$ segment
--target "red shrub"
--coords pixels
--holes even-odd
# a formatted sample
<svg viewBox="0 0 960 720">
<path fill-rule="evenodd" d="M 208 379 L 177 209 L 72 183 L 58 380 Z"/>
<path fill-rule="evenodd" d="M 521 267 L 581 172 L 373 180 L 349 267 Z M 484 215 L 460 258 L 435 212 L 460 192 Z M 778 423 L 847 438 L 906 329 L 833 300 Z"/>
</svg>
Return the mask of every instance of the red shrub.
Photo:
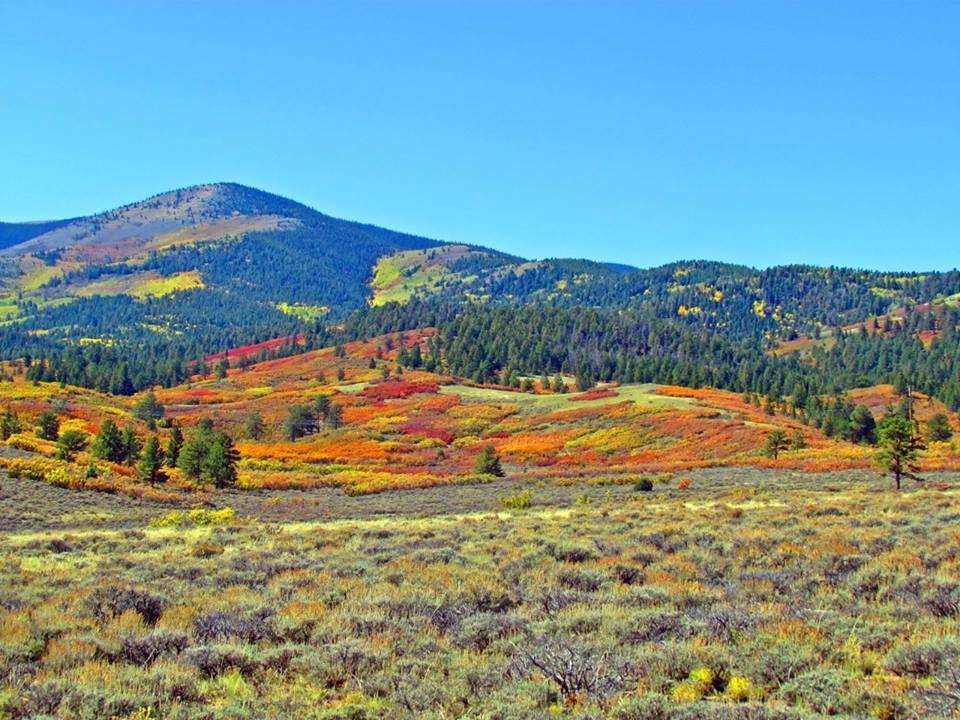
<svg viewBox="0 0 960 720">
<path fill-rule="evenodd" d="M 570 402 L 587 401 L 594 400 L 617 397 L 618 393 L 613 388 L 595 388 L 595 389 L 587 391 L 579 395 L 568 398 Z"/>
<path fill-rule="evenodd" d="M 420 438 L 428 438 L 437 439 L 445 444 L 449 444 L 455 439 L 455 435 L 451 431 L 441 428 L 436 427 L 425 421 L 421 420 L 412 420 L 401 425 L 399 429 L 403 434 L 414 436 Z"/>
<path fill-rule="evenodd" d="M 433 394 L 438 393 L 438 385 L 434 383 L 416 383 L 401 381 L 389 381 L 366 387 L 361 393 L 363 397 L 375 400 L 397 399 L 409 397 L 411 395 L 420 393 Z"/>
</svg>

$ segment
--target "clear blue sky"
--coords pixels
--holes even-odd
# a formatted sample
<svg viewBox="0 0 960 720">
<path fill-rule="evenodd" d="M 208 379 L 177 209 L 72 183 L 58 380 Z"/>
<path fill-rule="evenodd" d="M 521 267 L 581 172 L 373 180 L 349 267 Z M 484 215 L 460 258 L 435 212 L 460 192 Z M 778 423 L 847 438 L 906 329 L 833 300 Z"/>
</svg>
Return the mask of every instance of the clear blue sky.
<svg viewBox="0 0 960 720">
<path fill-rule="evenodd" d="M 583 256 L 647 266 L 682 258 L 708 258 L 765 266 L 795 261 L 891 269 L 943 269 L 960 265 L 960 3 L 832 0 L 507 2 L 468 0 L 425 2 L 212 1 L 20 2 L 0 2 L 0 220 L 26 220 L 90 214 L 176 187 L 217 180 L 238 181 L 288 196 L 334 215 L 448 240 L 484 244 L 528 257 Z"/>
</svg>

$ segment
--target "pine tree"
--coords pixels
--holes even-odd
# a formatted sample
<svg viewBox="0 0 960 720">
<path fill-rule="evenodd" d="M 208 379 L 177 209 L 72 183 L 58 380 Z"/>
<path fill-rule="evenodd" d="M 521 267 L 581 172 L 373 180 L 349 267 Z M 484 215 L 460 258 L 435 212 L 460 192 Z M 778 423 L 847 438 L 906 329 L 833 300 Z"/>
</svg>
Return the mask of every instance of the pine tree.
<svg viewBox="0 0 960 720">
<path fill-rule="evenodd" d="M 901 489 L 901 477 L 905 474 L 911 474 L 917 470 L 916 462 L 921 452 L 925 447 L 922 440 L 917 433 L 914 422 L 901 414 L 891 414 L 884 418 L 878 425 L 878 439 L 881 449 L 877 454 L 876 459 L 877 463 L 893 474 L 897 490 Z"/>
<path fill-rule="evenodd" d="M 930 442 L 944 442 L 949 441 L 952 437 L 953 433 L 948 416 L 942 413 L 938 413 L 930 418 L 927 423 L 927 437 Z"/>
<path fill-rule="evenodd" d="M 785 431 L 781 429 L 776 429 L 768 435 L 764 448 L 764 453 L 769 457 L 773 459 L 777 459 L 780 453 L 789 447 L 789 443 Z"/>
<path fill-rule="evenodd" d="M 199 431 L 183 444 L 178 456 L 177 465 L 185 477 L 192 480 L 196 480 L 200 479 L 203 466 L 203 462 L 207 452 L 207 441 Z"/>
<path fill-rule="evenodd" d="M 247 437 L 253 440 L 258 440 L 262 437 L 264 430 L 264 423 L 262 417 L 259 412 L 254 412 L 248 416 L 245 422 L 245 433 Z"/>
<path fill-rule="evenodd" d="M 182 447 L 184 443 L 184 437 L 179 424 L 175 423 L 172 426 L 165 456 L 165 461 L 168 467 L 176 467 Z"/>
<path fill-rule="evenodd" d="M 7 440 L 12 435 L 21 431 L 22 427 L 19 418 L 9 405 L 7 405 L 3 415 L 0 419 L 0 438 Z"/>
<path fill-rule="evenodd" d="M 36 434 L 38 438 L 53 441 L 58 440 L 60 422 L 56 413 L 51 410 L 45 410 L 38 417 Z"/>
<path fill-rule="evenodd" d="M 498 477 L 502 477 L 504 473 L 493 445 L 486 445 L 479 455 L 476 463 L 475 470 L 478 474 L 491 475 Z"/>
<path fill-rule="evenodd" d="M 863 405 L 857 405 L 849 416 L 849 422 L 847 430 L 844 434 L 847 440 L 854 443 L 861 444 L 876 444 L 876 422 L 869 408 Z"/>
<path fill-rule="evenodd" d="M 151 427 L 155 427 L 157 421 L 163 418 L 165 414 L 165 410 L 163 406 L 159 401 L 153 391 L 151 390 L 135 405 L 133 413 L 135 417 L 148 423 Z"/>
<path fill-rule="evenodd" d="M 60 433 L 57 445 L 57 449 L 56 458 L 67 461 L 73 461 L 75 455 L 87 446 L 88 438 L 87 434 L 79 430 L 71 429 Z"/>
<path fill-rule="evenodd" d="M 211 484 L 220 489 L 236 483 L 237 477 L 236 466 L 239 460 L 239 454 L 233 445 L 231 438 L 224 433 L 216 433 L 202 462 L 201 480 Z"/>
<path fill-rule="evenodd" d="M 308 434 L 312 434 L 318 431 L 318 421 L 317 412 L 309 406 L 293 405 L 288 410 L 288 414 L 283 426 L 283 435 L 291 442 Z M 323 396 L 325 401 L 329 402 L 327 398 Z"/>
<path fill-rule="evenodd" d="M 339 429 L 343 424 L 343 413 L 341 405 L 330 403 L 327 409 L 325 420 L 325 424 L 331 429 Z"/>
<path fill-rule="evenodd" d="M 168 479 L 163 467 L 164 453 L 160 447 L 160 443 L 156 436 L 151 436 L 144 445 L 142 454 L 137 467 L 137 474 L 140 480 L 152 484 L 163 483 Z"/>
<path fill-rule="evenodd" d="M 92 448 L 92 452 L 95 457 L 112 462 L 123 462 L 124 458 L 124 451 L 123 438 L 119 429 L 113 420 L 107 419 L 102 423 L 100 431 L 93 444 Z"/>
<path fill-rule="evenodd" d="M 141 443 L 134 430 L 133 426 L 128 424 L 122 432 L 121 444 L 122 446 L 122 462 L 127 465 L 133 467 L 136 463 L 140 456 L 141 447 Z"/>
</svg>

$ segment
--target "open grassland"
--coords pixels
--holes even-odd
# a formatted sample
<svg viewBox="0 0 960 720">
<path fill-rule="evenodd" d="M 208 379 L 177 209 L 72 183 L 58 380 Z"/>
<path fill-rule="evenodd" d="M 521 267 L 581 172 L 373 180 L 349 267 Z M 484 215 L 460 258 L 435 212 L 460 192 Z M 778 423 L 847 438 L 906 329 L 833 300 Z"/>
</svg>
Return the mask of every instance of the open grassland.
<svg viewBox="0 0 960 720">
<path fill-rule="evenodd" d="M 454 262 L 473 256 L 482 256 L 486 254 L 464 245 L 444 245 L 423 250 L 402 251 L 380 258 L 374 268 L 374 276 L 371 283 L 373 294 L 371 304 L 375 306 L 391 302 L 402 302 L 408 300 L 416 294 L 433 292 L 445 281 L 455 277 L 461 278 L 449 268 Z"/>
<path fill-rule="evenodd" d="M 161 276 L 155 272 L 149 271 L 116 276 L 101 281 L 89 282 L 77 288 L 74 292 L 77 296 L 84 297 L 99 295 L 128 295 L 141 299 L 149 297 L 161 297 L 174 292 L 204 287 L 199 271 L 183 272 L 168 276 Z"/>
<path fill-rule="evenodd" d="M 684 490 L 673 479 L 657 479 L 649 493 L 619 486 L 517 481 L 348 498 L 329 489 L 224 494 L 215 500 L 234 509 L 171 513 L 169 507 L 20 480 L 0 480 L 5 528 L 0 544 L 0 714 L 7 717 L 226 718 L 678 718 L 951 718 L 960 706 L 960 494 L 955 473 L 937 475 L 922 489 L 893 494 L 885 480 L 854 472 L 817 475 L 750 469 L 693 471 Z"/>
</svg>

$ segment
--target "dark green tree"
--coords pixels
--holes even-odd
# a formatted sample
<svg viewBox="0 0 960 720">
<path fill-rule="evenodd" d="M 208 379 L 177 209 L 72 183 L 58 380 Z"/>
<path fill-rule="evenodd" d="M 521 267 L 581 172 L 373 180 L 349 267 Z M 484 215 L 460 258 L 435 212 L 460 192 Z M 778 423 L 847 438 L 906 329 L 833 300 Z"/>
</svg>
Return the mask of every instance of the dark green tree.
<svg viewBox="0 0 960 720">
<path fill-rule="evenodd" d="M 99 433 L 94 441 L 92 448 L 93 455 L 98 458 L 117 463 L 123 462 L 124 458 L 124 450 L 123 437 L 119 429 L 114 421 L 110 419 L 106 419 L 101 425 Z"/>
<path fill-rule="evenodd" d="M 135 466 L 140 456 L 141 448 L 141 443 L 132 425 L 128 424 L 124 428 L 122 432 L 121 442 L 122 446 L 122 462 L 131 467 Z"/>
<path fill-rule="evenodd" d="M 164 406 L 160 403 L 152 390 L 147 392 L 143 398 L 135 405 L 133 413 L 135 417 L 147 423 L 151 428 L 155 428 L 156 422 L 162 419 L 165 414 Z"/>
<path fill-rule="evenodd" d="M 184 443 L 184 438 L 180 425 L 174 422 L 171 428 L 165 456 L 165 461 L 168 467 L 176 467 L 178 462 L 179 456 Z"/>
<path fill-rule="evenodd" d="M 306 435 L 315 433 L 319 430 L 318 419 L 318 415 L 311 406 L 295 405 L 288 408 L 288 414 L 283 426 L 283 434 L 288 440 L 293 441 Z"/>
<path fill-rule="evenodd" d="M 892 414 L 885 417 L 878 425 L 878 439 L 880 450 L 876 456 L 876 462 L 894 476 L 896 488 L 900 490 L 902 475 L 911 475 L 918 470 L 916 462 L 925 446 L 916 431 L 915 423 L 901 414 Z"/>
<path fill-rule="evenodd" d="M 482 475 L 492 475 L 501 478 L 504 474 L 499 458 L 493 445 L 486 445 L 482 450 L 476 461 L 475 472 Z"/>
<path fill-rule="evenodd" d="M 53 441 L 58 440 L 60 423 L 58 416 L 53 410 L 45 410 L 38 416 L 36 434 L 38 438 Z"/>
<path fill-rule="evenodd" d="M 263 419 L 259 412 L 254 411 L 246 419 L 244 428 L 246 437 L 247 437 L 253 440 L 258 440 L 262 437 L 264 430 L 264 424 Z"/>
<path fill-rule="evenodd" d="M 12 435 L 21 431 L 22 427 L 19 418 L 9 405 L 7 405 L 3 414 L 0 418 L 0 439 L 7 440 Z"/>
<path fill-rule="evenodd" d="M 951 440 L 953 433 L 949 418 L 946 414 L 938 413 L 933 416 L 928 420 L 926 430 L 927 439 L 931 442 L 945 442 Z"/>
<path fill-rule="evenodd" d="M 88 441 L 88 437 L 87 433 L 73 429 L 68 429 L 58 435 L 56 458 L 67 461 L 73 461 L 76 454 L 86 448 Z"/>
<path fill-rule="evenodd" d="M 137 476 L 142 481 L 154 484 L 166 482 L 167 476 L 163 466 L 164 454 L 157 436 L 150 436 L 144 445 L 142 454 L 137 466 Z"/>
<path fill-rule="evenodd" d="M 869 408 L 863 405 L 857 405 L 850 414 L 849 421 L 845 434 L 846 439 L 853 443 L 862 444 L 875 444 L 877 439 L 876 434 L 876 423 L 873 415 Z"/>
<path fill-rule="evenodd" d="M 204 460 L 208 447 L 208 437 L 198 430 L 188 439 L 184 443 L 180 450 L 177 462 L 177 466 L 186 478 L 196 481 L 200 479 Z"/>
<path fill-rule="evenodd" d="M 207 452 L 202 462 L 201 481 L 212 484 L 219 489 L 235 484 L 237 479 L 237 472 L 236 467 L 239 460 L 239 454 L 233 445 L 231 438 L 223 432 L 214 434 Z"/>
<path fill-rule="evenodd" d="M 337 429 L 343 426 L 343 411 L 341 406 L 335 403 L 330 403 L 327 409 L 325 420 L 326 426 L 331 429 Z"/>
<path fill-rule="evenodd" d="M 774 429 L 767 437 L 764 447 L 764 454 L 773 459 L 777 459 L 780 453 L 788 449 L 790 445 L 785 431 L 781 429 Z"/>
</svg>

